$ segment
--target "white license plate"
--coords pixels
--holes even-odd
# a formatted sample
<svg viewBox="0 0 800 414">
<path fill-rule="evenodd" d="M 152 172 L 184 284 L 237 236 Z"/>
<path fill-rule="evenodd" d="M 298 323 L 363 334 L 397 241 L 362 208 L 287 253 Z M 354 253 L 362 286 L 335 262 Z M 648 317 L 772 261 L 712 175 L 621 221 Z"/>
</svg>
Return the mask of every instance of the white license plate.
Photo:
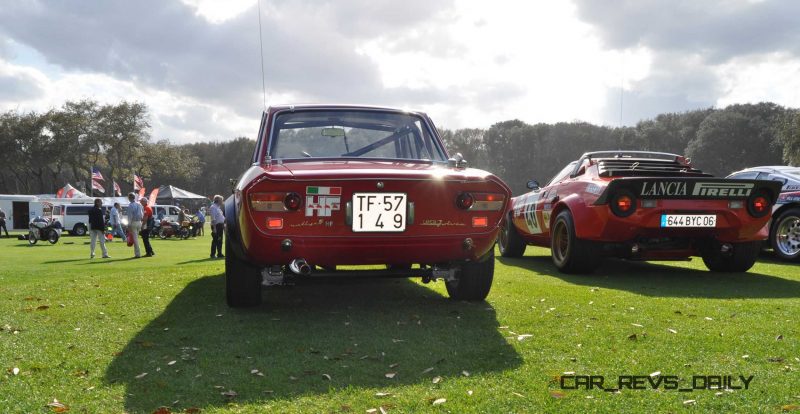
<svg viewBox="0 0 800 414">
<path fill-rule="evenodd" d="M 352 229 L 355 232 L 400 232 L 404 231 L 406 227 L 407 207 L 407 194 L 403 193 L 354 193 L 352 201 L 353 210 Z"/>
<path fill-rule="evenodd" d="M 661 227 L 673 227 L 696 228 L 711 228 L 716 227 L 717 215 L 705 215 L 701 214 L 691 215 L 675 215 L 665 214 L 661 216 Z"/>
</svg>

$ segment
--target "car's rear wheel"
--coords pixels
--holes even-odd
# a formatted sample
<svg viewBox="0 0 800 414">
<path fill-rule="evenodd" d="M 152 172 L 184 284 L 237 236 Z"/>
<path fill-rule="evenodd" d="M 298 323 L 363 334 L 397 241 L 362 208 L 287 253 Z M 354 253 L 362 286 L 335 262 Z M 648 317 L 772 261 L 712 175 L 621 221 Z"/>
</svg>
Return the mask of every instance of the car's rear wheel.
<svg viewBox="0 0 800 414">
<path fill-rule="evenodd" d="M 72 230 L 73 235 L 78 236 L 83 236 L 87 234 L 87 229 L 85 225 L 81 224 L 76 224 L 73 228 L 73 232 Z"/>
<path fill-rule="evenodd" d="M 230 242 L 226 241 L 225 269 L 226 283 L 226 294 L 227 304 L 231 307 L 252 307 L 260 304 L 262 299 L 261 290 L 261 286 L 262 278 L 258 268 L 237 257 L 230 247 Z"/>
<path fill-rule="evenodd" d="M 563 210 L 555 219 L 551 232 L 551 254 L 553 262 L 560 271 L 566 273 L 591 273 L 602 263 L 602 257 L 597 248 L 597 244 L 593 242 L 585 240 L 581 240 L 576 237 L 573 218 L 568 210 Z"/>
<path fill-rule="evenodd" d="M 455 300 L 482 301 L 487 297 L 492 285 L 495 261 L 493 249 L 483 260 L 475 262 L 467 262 L 463 264 L 458 272 L 455 280 L 446 281 L 446 288 L 450 298 Z"/>
<path fill-rule="evenodd" d="M 776 255 L 785 260 L 796 260 L 800 259 L 800 208 L 792 208 L 783 212 L 774 220 L 770 237 L 770 241 L 773 249 Z"/>
<path fill-rule="evenodd" d="M 505 222 L 505 224 L 501 230 L 498 239 L 498 247 L 502 257 L 521 257 L 524 253 L 526 249 L 526 245 L 524 241 L 514 225 L 510 213 Z"/>
<path fill-rule="evenodd" d="M 757 241 L 752 242 L 732 243 L 731 251 L 723 253 L 721 247 L 718 243 L 714 243 L 705 250 L 702 254 L 702 258 L 707 268 L 714 272 L 745 272 L 753 266 L 759 256 L 763 242 Z"/>
</svg>

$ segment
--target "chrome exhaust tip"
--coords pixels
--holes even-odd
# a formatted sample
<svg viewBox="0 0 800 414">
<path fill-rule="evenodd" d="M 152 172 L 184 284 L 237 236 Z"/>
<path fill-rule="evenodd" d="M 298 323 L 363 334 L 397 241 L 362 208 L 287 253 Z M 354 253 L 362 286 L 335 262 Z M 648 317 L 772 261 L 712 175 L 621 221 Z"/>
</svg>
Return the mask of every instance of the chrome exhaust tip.
<svg viewBox="0 0 800 414">
<path fill-rule="evenodd" d="M 307 263 L 305 259 L 299 258 L 293 260 L 289 265 L 289 269 L 295 274 L 305 276 L 311 274 L 311 266 Z"/>
</svg>

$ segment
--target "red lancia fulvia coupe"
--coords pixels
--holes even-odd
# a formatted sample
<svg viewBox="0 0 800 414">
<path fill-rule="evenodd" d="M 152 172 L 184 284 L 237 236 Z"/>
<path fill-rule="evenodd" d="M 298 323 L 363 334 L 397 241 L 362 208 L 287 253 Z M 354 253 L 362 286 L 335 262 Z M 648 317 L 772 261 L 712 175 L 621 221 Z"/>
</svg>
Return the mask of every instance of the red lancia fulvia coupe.
<svg viewBox="0 0 800 414">
<path fill-rule="evenodd" d="M 498 242 L 503 257 L 520 257 L 528 244 L 551 248 L 552 261 L 560 271 L 569 273 L 592 272 L 606 256 L 634 260 L 686 260 L 693 256 L 700 256 L 711 271 L 742 272 L 752 267 L 768 234 L 767 225 L 770 219 L 771 208 L 780 192 L 780 183 L 774 181 L 723 179 L 714 178 L 693 167 L 687 159 L 679 155 L 653 152 L 607 151 L 587 153 L 568 165 L 542 188 L 535 180 L 528 183 L 529 192 L 514 198 Z"/>
<path fill-rule="evenodd" d="M 483 300 L 490 290 L 494 268 L 493 247 L 511 196 L 509 188 L 497 177 L 485 171 L 468 168 L 459 154 L 449 157 L 431 120 L 423 113 L 392 109 L 356 106 L 299 105 L 271 107 L 264 113 L 251 166 L 241 177 L 225 203 L 226 225 L 226 293 L 228 304 L 233 307 L 250 306 L 261 303 L 261 285 L 283 284 L 298 278 L 342 276 L 389 277 L 422 277 L 424 281 L 444 278 L 450 298 L 466 300 Z"/>
</svg>

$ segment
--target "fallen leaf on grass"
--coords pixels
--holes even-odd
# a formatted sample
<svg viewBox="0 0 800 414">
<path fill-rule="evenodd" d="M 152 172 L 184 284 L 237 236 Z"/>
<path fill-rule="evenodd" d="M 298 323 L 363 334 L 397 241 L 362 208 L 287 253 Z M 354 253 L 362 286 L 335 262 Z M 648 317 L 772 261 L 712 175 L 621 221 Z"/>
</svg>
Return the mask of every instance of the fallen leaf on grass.
<svg viewBox="0 0 800 414">
<path fill-rule="evenodd" d="M 399 365 L 399 363 L 394 363 L 388 366 L 390 367 L 388 368 L 392 369 L 397 368 Z"/>
<path fill-rule="evenodd" d="M 747 354 L 741 356 L 743 357 L 741 358 L 745 359 L 749 359 L 749 355 Z"/>
<path fill-rule="evenodd" d="M 632 334 L 628 336 L 627 335 L 627 339 L 632 340 L 634 341 L 638 339 L 637 334 L 635 333 L 633 334 Z"/>
<path fill-rule="evenodd" d="M 385 397 L 390 396 L 393 394 L 386 392 L 379 392 L 374 395 L 377 397 Z"/>
<path fill-rule="evenodd" d="M 783 336 L 784 335 L 780 334 L 776 336 L 775 340 L 783 340 Z"/>
<path fill-rule="evenodd" d="M 522 335 L 518 335 L 517 338 L 518 341 L 522 341 L 528 338 L 533 337 L 533 335 L 531 334 L 520 334 Z"/>
<path fill-rule="evenodd" d="M 47 408 L 48 406 L 53 412 L 58 413 L 62 413 L 67 412 L 69 411 L 69 407 L 55 399 L 53 399 L 53 401 L 47 404 Z"/>
<path fill-rule="evenodd" d="M 661 375 L 661 371 L 656 371 L 652 373 L 648 376 L 652 377 L 656 377 Z"/>
<path fill-rule="evenodd" d="M 134 377 L 137 379 L 139 379 L 143 378 L 149 374 L 146 372 L 140 374 Z"/>
<path fill-rule="evenodd" d="M 47 305 L 41 305 L 37 307 L 36 310 L 45 310 L 49 309 L 49 306 Z"/>
<path fill-rule="evenodd" d="M 800 410 L 800 405 L 795 404 L 791 404 L 789 405 L 785 405 L 781 407 L 781 410 L 786 412 L 791 411 L 796 411 Z"/>
<path fill-rule="evenodd" d="M 636 323 L 631 323 L 632 326 L 637 327 L 641 327 L 639 328 L 643 327 L 643 325 Z"/>
<path fill-rule="evenodd" d="M 434 369 L 434 367 L 431 367 L 427 368 L 420 373 L 422 374 L 426 374 L 433 371 Z"/>
<path fill-rule="evenodd" d="M 330 381 L 332 380 L 331 376 L 328 374 L 322 374 L 322 377 L 327 380 Z"/>
<path fill-rule="evenodd" d="M 667 328 L 667 331 L 671 332 L 669 333 L 677 334 L 677 331 L 676 330 L 671 328 Z"/>
<path fill-rule="evenodd" d="M 550 391 L 550 393 L 551 397 L 559 399 L 565 397 L 565 395 L 563 392 L 557 391 Z"/>
<path fill-rule="evenodd" d="M 433 378 L 432 381 L 433 384 L 437 384 L 442 381 L 442 377 L 438 376 L 437 376 Z"/>
<path fill-rule="evenodd" d="M 201 409 L 196 407 L 189 407 L 191 408 L 186 408 L 184 411 L 185 414 L 197 414 L 201 412 Z"/>
<path fill-rule="evenodd" d="M 704 317 L 705 320 L 709 321 L 713 321 L 713 318 L 709 317 Z"/>
<path fill-rule="evenodd" d="M 389 379 L 392 379 L 396 376 L 396 372 L 389 372 L 385 374 L 385 377 Z"/>
<path fill-rule="evenodd" d="M 470 373 L 468 371 L 464 370 L 461 373 L 463 376 L 468 377 L 470 376 Z"/>
<path fill-rule="evenodd" d="M 472 396 L 473 395 L 473 391 L 471 390 L 467 390 L 467 394 L 468 396 Z"/>
<path fill-rule="evenodd" d="M 20 371 L 21 370 L 17 367 L 13 367 L 11 371 L 14 376 L 18 375 Z"/>
<path fill-rule="evenodd" d="M 221 395 L 227 399 L 232 399 L 239 395 L 238 394 L 238 393 L 232 390 L 231 390 L 224 392 L 220 393 Z"/>
<path fill-rule="evenodd" d="M 172 413 L 167 407 L 163 407 L 163 406 L 155 410 L 152 414 L 170 414 Z"/>
<path fill-rule="evenodd" d="M 784 358 L 780 357 L 770 357 L 766 359 L 768 360 L 766 361 L 770 362 L 779 363 L 784 361 Z"/>
<path fill-rule="evenodd" d="M 378 409 L 372 408 L 371 409 L 367 409 L 366 412 L 368 414 L 373 414 L 378 412 Z"/>
<path fill-rule="evenodd" d="M 519 397 L 524 398 L 525 396 L 517 392 L 512 392 L 512 394 Z"/>
<path fill-rule="evenodd" d="M 387 414 L 388 412 L 382 405 L 380 408 L 379 406 L 379 410 L 381 414 Z"/>
<path fill-rule="evenodd" d="M 687 400 L 683 401 L 683 404 L 686 405 L 692 405 L 696 404 L 697 401 L 692 399 L 693 400 Z"/>
<path fill-rule="evenodd" d="M 447 400 L 444 398 L 437 398 L 439 399 L 435 399 L 432 403 L 432 405 L 439 405 L 445 403 Z"/>
</svg>

